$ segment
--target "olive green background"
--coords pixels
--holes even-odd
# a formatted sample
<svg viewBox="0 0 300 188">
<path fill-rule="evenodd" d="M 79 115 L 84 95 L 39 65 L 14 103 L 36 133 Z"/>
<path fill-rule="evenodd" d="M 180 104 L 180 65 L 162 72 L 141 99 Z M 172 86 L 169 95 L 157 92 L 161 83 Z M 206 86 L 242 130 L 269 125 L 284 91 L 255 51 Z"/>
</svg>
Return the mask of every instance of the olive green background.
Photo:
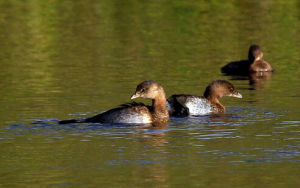
<svg viewBox="0 0 300 188">
<path fill-rule="evenodd" d="M 81 0 L 71 1 L 47 0 L 8 1 L 0 0 L 0 178 L 0 187 L 296 187 L 300 185 L 299 175 L 300 147 L 299 139 L 300 53 L 300 2 L 296 0 L 242 0 L 198 0 L 185 1 L 175 0 L 149 1 L 141 0 Z M 243 95 L 243 99 L 224 98 L 220 100 L 227 108 L 226 115 L 218 117 L 207 116 L 194 118 L 171 119 L 168 128 L 161 130 L 153 130 L 135 127 L 88 125 L 71 125 L 61 126 L 56 124 L 56 120 L 90 116 L 129 101 L 138 83 L 149 79 L 154 80 L 163 85 L 168 96 L 177 93 L 185 93 L 201 95 L 208 83 L 215 79 L 229 79 Z M 251 44 L 260 44 L 264 53 L 264 58 L 276 69 L 275 73 L 258 88 L 251 86 L 247 77 L 234 77 L 222 75 L 219 68 L 227 63 L 247 58 L 248 49 Z M 151 104 L 148 100 L 140 99 L 136 101 Z"/>
</svg>

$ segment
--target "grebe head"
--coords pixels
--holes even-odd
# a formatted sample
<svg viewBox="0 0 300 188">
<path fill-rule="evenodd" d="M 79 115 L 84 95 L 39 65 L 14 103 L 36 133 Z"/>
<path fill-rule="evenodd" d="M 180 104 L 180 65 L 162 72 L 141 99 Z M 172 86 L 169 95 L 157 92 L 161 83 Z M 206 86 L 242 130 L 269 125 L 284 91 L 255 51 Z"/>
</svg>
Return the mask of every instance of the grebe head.
<svg viewBox="0 0 300 188">
<path fill-rule="evenodd" d="M 139 84 L 136 89 L 135 93 L 132 95 L 131 99 L 140 98 L 138 97 L 145 98 L 154 99 L 158 97 L 165 97 L 165 94 L 162 86 L 156 82 L 149 80 L 151 81 L 145 81 Z"/>
</svg>

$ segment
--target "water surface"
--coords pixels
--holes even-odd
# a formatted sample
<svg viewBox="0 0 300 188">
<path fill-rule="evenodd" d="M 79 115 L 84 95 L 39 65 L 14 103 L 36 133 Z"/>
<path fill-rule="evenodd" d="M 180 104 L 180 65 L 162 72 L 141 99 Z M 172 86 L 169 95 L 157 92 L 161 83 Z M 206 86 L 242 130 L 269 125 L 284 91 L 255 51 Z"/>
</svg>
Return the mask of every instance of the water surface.
<svg viewBox="0 0 300 188">
<path fill-rule="evenodd" d="M 48 1 L 31 0 L 27 1 L 0 1 L 0 155 L 0 187 L 147 187 L 295 187 L 300 185 L 299 175 L 300 149 L 299 126 L 300 63 L 299 17 L 300 5 L 297 0 L 279 1 L 218 1 L 140 1 L 136 0 L 118 1 Z M 218 116 L 204 116 L 188 118 L 171 118 L 167 128 L 156 130 L 145 127 L 135 127 L 115 125 L 86 124 L 58 125 L 56 121 L 70 118 L 91 116 L 129 101 L 138 83 L 149 79 L 154 80 L 163 85 L 168 95 L 179 93 L 185 93 L 201 95 L 208 83 L 215 79 L 229 79 L 243 95 L 243 99 L 227 98 L 220 99 L 227 109 L 226 114 Z M 276 70 L 274 74 L 258 85 L 250 85 L 248 77 L 225 76 L 220 73 L 220 68 L 228 62 L 247 58 L 248 47 L 254 43 L 259 44 L 264 52 L 264 57 Z M 141 99 L 136 101 L 151 104 L 148 100 Z"/>
</svg>

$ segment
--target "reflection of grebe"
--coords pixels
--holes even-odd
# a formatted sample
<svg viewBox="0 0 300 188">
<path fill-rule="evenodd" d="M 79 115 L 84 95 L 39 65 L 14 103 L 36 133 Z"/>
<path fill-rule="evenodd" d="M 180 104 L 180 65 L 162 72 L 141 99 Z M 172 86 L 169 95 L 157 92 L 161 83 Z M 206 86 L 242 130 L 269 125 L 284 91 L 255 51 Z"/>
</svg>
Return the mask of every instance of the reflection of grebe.
<svg viewBox="0 0 300 188">
<path fill-rule="evenodd" d="M 145 165 L 143 169 L 143 173 L 148 175 L 142 180 L 145 182 L 150 183 L 147 185 L 164 185 L 167 180 L 168 176 L 167 165 L 167 155 L 166 157 L 168 151 L 166 149 L 168 142 L 167 137 L 168 131 L 156 131 L 152 135 L 151 131 L 147 134 L 142 134 L 138 133 L 133 135 L 136 139 L 138 139 L 139 146 L 141 147 L 143 151 L 146 151 L 142 157 L 142 161 L 147 161 L 151 164 Z"/>
<path fill-rule="evenodd" d="M 165 93 L 163 87 L 159 84 L 153 81 L 144 81 L 137 86 L 135 93 L 130 99 L 134 99 L 139 97 L 152 99 L 152 106 L 147 106 L 141 103 L 137 103 L 125 104 L 120 107 L 109 110 L 102 113 L 93 117 L 88 118 L 81 120 L 71 119 L 73 120 L 64 120 L 59 122 L 60 124 L 73 123 L 107 123 L 142 124 L 151 124 L 154 126 L 163 124 L 167 124 L 169 117 L 168 112 L 166 108 L 166 100 Z"/>
<path fill-rule="evenodd" d="M 249 84 L 254 88 L 252 89 L 258 90 L 263 88 L 264 84 L 265 81 L 270 79 L 271 78 L 272 72 L 253 72 L 249 73 Z"/>
<path fill-rule="evenodd" d="M 243 60 L 235 62 L 232 62 L 228 64 L 221 68 L 221 72 L 224 73 L 231 75 L 246 75 L 250 72 L 271 72 L 274 70 L 273 69 L 270 64 L 262 59 L 263 55 L 263 53 L 259 45 L 251 45 L 249 49 L 248 56 L 248 60 Z"/>
<path fill-rule="evenodd" d="M 204 115 L 210 113 L 225 113 L 225 107 L 219 102 L 218 98 L 225 96 L 229 96 L 233 97 L 242 98 L 241 94 L 235 90 L 234 86 L 229 82 L 225 80 L 216 80 L 208 85 L 204 93 L 204 96 L 200 97 L 201 96 L 185 95 L 187 94 L 173 95 L 167 99 L 167 107 L 170 115 L 177 116 L 200 115 Z"/>
</svg>

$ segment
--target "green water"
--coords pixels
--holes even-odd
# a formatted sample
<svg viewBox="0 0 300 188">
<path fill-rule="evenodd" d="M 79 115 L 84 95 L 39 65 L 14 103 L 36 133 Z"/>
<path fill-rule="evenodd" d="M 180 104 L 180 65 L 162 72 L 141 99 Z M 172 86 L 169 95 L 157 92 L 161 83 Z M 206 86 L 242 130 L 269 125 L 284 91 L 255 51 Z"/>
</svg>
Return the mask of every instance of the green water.
<svg viewBox="0 0 300 188">
<path fill-rule="evenodd" d="M 183 1 L 171 0 L 153 1 L 131 0 L 47 1 L 34 0 L 22 1 L 13 0 L 9 1 L 0 0 L 0 183 L 0 187 L 300 187 L 300 117 L 299 101 L 300 91 L 300 3 L 296 0 L 274 0 Z M 243 95 L 243 99 L 224 98 L 220 101 L 227 107 L 226 115 L 217 117 L 209 116 L 186 118 L 172 118 L 167 128 L 160 130 L 153 130 L 139 127 L 88 125 L 84 124 L 60 126 L 56 122 L 63 119 L 91 116 L 129 101 L 138 83 L 149 79 L 157 81 L 164 86 L 168 96 L 177 93 L 185 93 L 201 95 L 208 83 L 215 79 L 229 79 Z M 254 43 L 259 44 L 264 52 L 264 59 L 271 63 L 276 72 L 259 85 L 249 85 L 248 77 L 234 77 L 222 75 L 219 68 L 227 63 L 247 58 L 248 47 Z M 149 104 L 149 100 L 136 100 Z"/>
</svg>

